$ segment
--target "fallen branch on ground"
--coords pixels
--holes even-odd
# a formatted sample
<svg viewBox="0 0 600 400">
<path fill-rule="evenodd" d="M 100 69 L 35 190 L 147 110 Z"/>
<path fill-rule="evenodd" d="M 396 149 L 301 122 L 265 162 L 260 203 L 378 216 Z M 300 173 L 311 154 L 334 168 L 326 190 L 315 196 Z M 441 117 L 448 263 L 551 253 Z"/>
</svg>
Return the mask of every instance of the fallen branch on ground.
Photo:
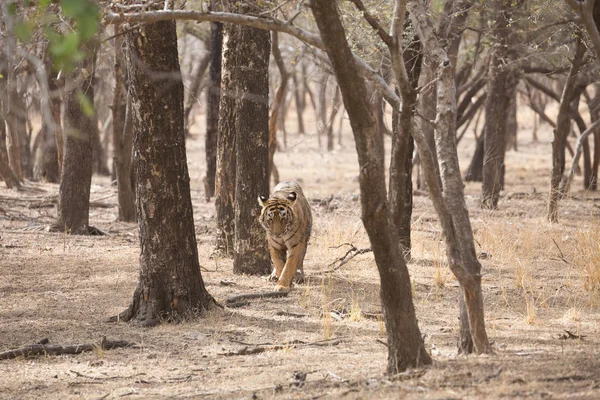
<svg viewBox="0 0 600 400">
<path fill-rule="evenodd" d="M 0 353 L 0 360 L 14 359 L 20 357 L 45 356 L 52 355 L 75 354 L 91 351 L 98 349 L 107 350 L 111 350 L 117 348 L 140 348 L 138 344 L 132 342 L 120 340 L 108 340 L 104 336 L 102 340 L 99 344 L 81 344 L 65 346 L 58 345 L 38 344 L 28 345 L 21 348 L 11 350 Z"/>
<path fill-rule="evenodd" d="M 226 299 L 226 303 L 228 306 L 232 304 L 238 303 L 242 300 L 254 299 L 271 298 L 287 297 L 290 291 L 281 291 L 279 292 L 274 292 L 252 293 L 239 295 L 231 297 Z"/>
<path fill-rule="evenodd" d="M 255 345 L 248 343 L 241 342 L 233 340 L 231 341 L 236 343 L 245 344 L 243 348 L 237 351 L 231 351 L 226 353 L 222 353 L 219 355 L 226 356 L 250 355 L 262 353 L 268 351 L 281 350 L 292 347 L 309 346 L 334 346 L 340 344 L 342 340 L 336 339 L 328 339 L 315 342 L 306 342 L 299 340 L 295 340 L 282 344 L 263 344 Z"/>
<path fill-rule="evenodd" d="M 342 245 L 348 245 L 352 247 L 341 257 L 328 264 L 329 269 L 322 272 L 325 273 L 329 273 L 333 272 L 337 270 L 342 266 L 358 255 L 367 253 L 373 250 L 370 248 L 364 248 L 360 249 L 349 243 L 345 243 Z"/>
</svg>

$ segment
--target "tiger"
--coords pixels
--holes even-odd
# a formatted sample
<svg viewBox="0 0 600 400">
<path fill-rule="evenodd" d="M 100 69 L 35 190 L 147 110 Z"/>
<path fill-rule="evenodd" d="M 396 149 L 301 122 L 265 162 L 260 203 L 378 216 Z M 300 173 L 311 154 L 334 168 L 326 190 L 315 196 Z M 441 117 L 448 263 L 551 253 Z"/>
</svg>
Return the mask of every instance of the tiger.
<svg viewBox="0 0 600 400">
<path fill-rule="evenodd" d="M 297 283 L 303 282 L 304 276 L 303 264 L 312 228 L 312 214 L 310 206 L 299 184 L 295 182 L 282 182 L 275 186 L 273 193 L 268 197 L 260 195 L 257 200 L 262 208 L 259 218 L 259 222 L 265 230 L 270 254 L 274 267 L 270 278 L 277 281 L 275 291 L 282 291 L 290 290 L 293 277 Z"/>
</svg>

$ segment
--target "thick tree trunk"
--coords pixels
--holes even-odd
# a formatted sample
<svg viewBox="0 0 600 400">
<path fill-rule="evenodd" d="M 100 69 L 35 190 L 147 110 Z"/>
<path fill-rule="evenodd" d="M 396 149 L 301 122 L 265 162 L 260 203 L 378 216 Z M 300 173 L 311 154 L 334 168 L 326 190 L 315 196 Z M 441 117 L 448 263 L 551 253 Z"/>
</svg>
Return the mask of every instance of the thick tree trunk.
<svg viewBox="0 0 600 400">
<path fill-rule="evenodd" d="M 315 19 L 338 82 L 354 134 L 360 167 L 359 182 L 361 193 L 362 219 L 370 240 L 381 280 L 381 296 L 388 339 L 388 373 L 395 373 L 414 367 L 431 363 L 431 359 L 425 349 L 416 318 L 412 297 L 409 274 L 401 252 L 396 229 L 391 221 L 385 186 L 385 175 L 377 132 L 364 81 L 352 57 L 338 13 L 335 3 L 328 0 L 314 0 L 312 4 Z"/>
<path fill-rule="evenodd" d="M 221 82 L 221 62 L 223 46 L 223 23 L 213 22 L 211 25 L 211 56 L 209 72 L 209 84 L 207 90 L 206 131 L 205 145 L 206 159 L 206 177 L 204 178 L 205 198 L 207 202 L 215 195 L 215 184 L 217 164 L 217 148 L 219 133 L 219 110 Z"/>
<path fill-rule="evenodd" d="M 201 276 L 195 235 L 185 143 L 183 113 L 183 89 L 178 58 L 176 24 L 173 20 L 141 25 L 126 36 L 129 53 L 128 62 L 133 120 L 135 165 L 137 188 L 137 207 L 141 249 L 139 282 L 131 304 L 119 317 L 126 321 L 134 320 L 145 326 L 152 326 L 158 323 L 159 319 L 176 320 L 211 307 L 215 302 L 206 290 Z"/>
<path fill-rule="evenodd" d="M 570 131 L 571 123 L 571 103 L 576 87 L 576 82 L 583 60 L 586 48 L 581 39 L 577 37 L 575 53 L 566 83 L 563 89 L 559 107 L 556 126 L 552 143 L 552 165 L 548 206 L 547 219 L 551 222 L 558 222 L 558 205 L 560 197 L 560 192 L 559 187 L 565 168 L 565 153 L 567 138 Z"/>
<path fill-rule="evenodd" d="M 232 35 L 236 43 L 234 59 L 229 71 L 231 81 L 235 87 L 234 91 L 236 100 L 235 111 L 236 156 L 234 261 L 233 265 L 234 273 L 261 274 L 267 275 L 271 272 L 270 261 L 263 229 L 257 221 L 260 213 L 260 208 L 257 204 L 257 195 L 269 192 L 269 108 L 268 104 L 269 92 L 269 75 L 268 70 L 271 45 L 270 32 L 243 26 L 236 26 Z"/>
<path fill-rule="evenodd" d="M 64 110 L 64 126 L 65 150 L 58 202 L 58 220 L 53 229 L 73 234 L 89 234 L 89 207 L 93 150 L 92 138 L 93 126 L 97 121 L 94 115 L 93 105 L 94 93 L 93 79 L 96 61 L 97 43 L 91 42 L 85 46 L 86 55 L 79 71 L 86 71 L 86 73 L 79 72 L 73 79 L 76 83 L 72 88 L 65 93 Z"/>
<path fill-rule="evenodd" d="M 511 14 L 508 4 L 505 0 L 493 0 L 493 7 L 496 23 L 493 28 L 494 36 L 497 43 L 492 49 L 492 58 L 490 63 L 489 78 L 485 110 L 484 153 L 482 180 L 482 190 L 481 207 L 489 209 L 496 209 L 499 201 L 499 194 L 502 188 L 504 169 L 504 160 L 507 138 L 507 123 L 510 111 L 510 101 L 513 96 L 516 85 L 516 79 L 513 71 L 506 64 L 509 57 L 509 22 Z"/>
<path fill-rule="evenodd" d="M 125 97 L 123 66 L 124 55 L 123 40 L 118 24 L 115 28 L 115 63 L 114 67 L 115 75 L 115 85 L 112 108 L 113 118 L 113 148 L 114 170 L 117 182 L 119 211 L 118 220 L 121 221 L 132 222 L 136 220 L 135 197 L 132 185 L 131 172 L 132 174 L 132 154 L 133 140 L 132 117 L 131 100 L 129 96 Z"/>
</svg>

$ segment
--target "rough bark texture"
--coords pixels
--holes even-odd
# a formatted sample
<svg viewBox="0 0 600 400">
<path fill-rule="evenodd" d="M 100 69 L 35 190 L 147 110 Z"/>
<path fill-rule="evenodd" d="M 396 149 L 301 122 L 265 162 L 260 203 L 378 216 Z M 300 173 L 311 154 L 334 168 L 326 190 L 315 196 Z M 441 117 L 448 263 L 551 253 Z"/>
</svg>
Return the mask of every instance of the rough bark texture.
<svg viewBox="0 0 600 400">
<path fill-rule="evenodd" d="M 560 192 L 559 187 L 565 168 L 565 152 L 568 134 L 570 133 L 571 119 L 571 103 L 576 87 L 577 76 L 581 67 L 586 49 L 580 37 L 578 37 L 576 43 L 576 47 L 568 77 L 562 92 L 554 135 L 552 143 L 552 165 L 548 205 L 547 218 L 550 222 L 558 222 L 558 204 L 560 197 Z"/>
<path fill-rule="evenodd" d="M 94 92 L 93 79 L 95 67 L 97 44 L 90 41 L 86 47 L 86 57 L 72 80 L 77 83 L 65 92 L 64 109 L 64 139 L 65 151 L 59 192 L 58 207 L 58 219 L 54 229 L 73 234 L 89 234 L 89 204 L 92 173 L 92 160 L 93 156 L 92 139 L 93 124 L 97 123 L 95 116 L 89 114 L 96 111 L 88 109 L 93 104 Z"/>
<path fill-rule="evenodd" d="M 414 111 L 417 105 L 417 87 L 420 76 L 422 59 L 421 44 L 415 34 L 411 39 L 409 46 L 404 51 L 404 58 L 405 68 L 408 74 L 409 83 L 411 87 L 403 90 L 401 110 L 394 109 L 392 115 L 392 129 L 393 133 L 392 142 L 390 170 L 389 198 L 393 221 L 398 232 L 400 242 L 407 260 L 411 257 L 411 221 L 413 205 L 412 166 L 412 160 L 414 149 L 413 129 Z M 405 31 L 414 32 L 410 26 L 410 20 L 405 20 Z"/>
<path fill-rule="evenodd" d="M 115 62 L 114 66 L 115 76 L 115 86 L 112 109 L 113 117 L 113 122 L 112 126 L 113 130 L 112 140 L 113 144 L 113 157 L 116 180 L 117 180 L 119 212 L 118 220 L 122 221 L 131 222 L 136 221 L 135 195 L 133 190 L 131 177 L 132 169 L 132 152 L 133 140 L 131 100 L 126 98 L 124 83 L 124 56 L 123 39 L 119 31 L 118 24 L 115 28 Z"/>
<path fill-rule="evenodd" d="M 509 23 L 511 17 L 509 1 L 504 0 L 496 0 L 492 2 L 496 21 L 493 30 L 496 43 L 492 49 L 492 58 L 490 63 L 489 78 L 485 110 L 484 153 L 482 176 L 482 190 L 481 207 L 491 209 L 496 209 L 498 204 L 499 196 L 502 186 L 504 171 L 504 157 L 506 149 L 507 135 L 507 122 L 509 118 L 511 97 L 513 97 L 516 84 L 514 73 L 507 64 L 509 57 L 509 36 L 510 32 Z"/>
<path fill-rule="evenodd" d="M 183 108 L 183 87 L 178 59 L 176 25 L 174 21 L 165 21 L 141 26 L 127 35 L 127 42 L 129 53 L 128 62 L 134 137 L 134 162 L 136 174 L 137 207 L 141 249 L 140 260 L 140 279 L 130 307 L 119 316 L 124 320 L 135 320 L 146 326 L 156 325 L 160 319 L 176 319 L 209 308 L 215 302 L 206 290 L 200 272 L 195 234 L 185 147 Z"/>
<path fill-rule="evenodd" d="M 257 221 L 261 211 L 256 199 L 261 194 L 269 192 L 269 109 L 268 105 L 269 91 L 268 70 L 271 44 L 270 33 L 266 31 L 237 25 L 235 32 L 235 49 L 228 49 L 235 51 L 233 68 L 229 68 L 230 78 L 235 87 L 235 115 L 236 153 L 234 261 L 233 265 L 234 273 L 261 274 L 267 275 L 271 272 L 270 261 L 263 229 Z"/>
<path fill-rule="evenodd" d="M 461 326 L 459 341 L 459 351 L 467 353 L 474 351 L 478 353 L 490 353 L 491 349 L 485 328 L 483 297 L 481 286 L 481 265 L 476 257 L 473 234 L 465 201 L 463 184 L 460 174 L 456 144 L 456 89 L 454 66 L 433 29 L 433 24 L 423 6 L 419 0 L 411 0 L 408 5 L 410 15 L 423 46 L 424 57 L 432 59 L 432 64 L 437 66 L 436 95 L 436 124 L 435 137 L 443 187 L 438 184 L 432 152 L 423 134 L 415 129 L 415 137 L 423 163 L 431 198 L 442 226 L 449 265 L 461 287 L 462 294 L 460 306 Z M 466 11 L 472 2 L 465 0 L 457 3 L 453 13 L 456 17 L 449 29 L 450 32 L 460 32 L 466 18 Z"/>
<path fill-rule="evenodd" d="M 205 147 L 206 157 L 206 176 L 204 181 L 205 193 L 205 199 L 208 201 L 215 196 L 215 184 L 217 164 L 217 148 L 219 132 L 219 111 L 221 80 L 221 62 L 223 46 L 223 23 L 211 23 L 211 38 L 210 43 L 211 51 L 210 55 L 211 57 L 209 71 L 209 82 L 207 90 L 206 129 Z"/>
<path fill-rule="evenodd" d="M 224 25 L 224 32 L 221 92 L 219 110 L 219 129 L 217 149 L 217 164 L 215 186 L 216 197 L 215 202 L 217 225 L 217 231 L 216 250 L 225 255 L 233 257 L 234 251 L 234 234 L 235 230 L 234 219 L 234 208 L 236 168 L 235 145 L 236 141 L 235 124 L 235 113 L 236 101 L 235 90 L 236 84 L 231 75 L 236 66 L 236 46 L 239 26 L 234 25 Z"/>
<path fill-rule="evenodd" d="M 359 182 L 361 193 L 362 220 L 370 240 L 381 280 L 381 296 L 388 339 L 388 373 L 395 373 L 414 367 L 431 363 L 431 359 L 425 350 L 415 314 L 408 271 L 401 253 L 397 232 L 391 221 L 389 206 L 386 195 L 384 169 L 379 141 L 381 139 L 377 132 L 364 81 L 352 57 L 338 13 L 335 3 L 328 0 L 317 0 L 312 2 L 313 13 L 339 85 L 354 135 L 360 167 Z"/>
<path fill-rule="evenodd" d="M 5 144 L 6 136 L 6 130 L 5 121 L 0 118 L 0 175 L 5 182 L 6 186 L 10 189 L 20 187 L 20 183 L 12 170 L 9 165 L 8 160 Z"/>
</svg>

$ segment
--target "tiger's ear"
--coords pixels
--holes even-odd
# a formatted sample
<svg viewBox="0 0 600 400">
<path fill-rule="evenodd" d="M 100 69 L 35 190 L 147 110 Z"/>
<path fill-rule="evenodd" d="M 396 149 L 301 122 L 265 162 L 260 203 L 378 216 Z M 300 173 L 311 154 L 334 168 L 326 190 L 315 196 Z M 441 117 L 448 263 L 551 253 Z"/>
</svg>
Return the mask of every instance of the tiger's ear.
<svg viewBox="0 0 600 400">
<path fill-rule="evenodd" d="M 258 198 L 258 202 L 261 207 L 263 207 L 265 206 L 265 202 L 269 199 L 268 198 L 262 195 L 261 194 Z"/>
<path fill-rule="evenodd" d="M 287 199 L 293 201 L 295 201 L 297 197 L 297 196 L 296 192 L 292 192 L 288 194 Z"/>
</svg>

